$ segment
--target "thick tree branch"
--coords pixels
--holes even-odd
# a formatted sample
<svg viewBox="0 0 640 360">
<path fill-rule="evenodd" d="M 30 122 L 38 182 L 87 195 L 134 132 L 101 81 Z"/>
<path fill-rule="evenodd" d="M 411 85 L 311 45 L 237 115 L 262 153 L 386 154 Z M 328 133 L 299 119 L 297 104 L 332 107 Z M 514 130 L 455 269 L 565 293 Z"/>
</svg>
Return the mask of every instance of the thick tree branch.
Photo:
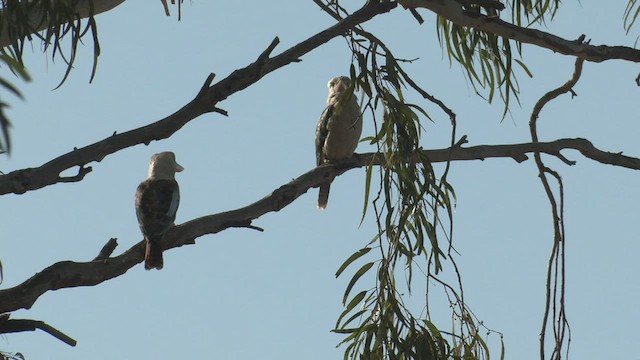
<svg viewBox="0 0 640 360">
<path fill-rule="evenodd" d="M 281 186 L 265 197 L 243 208 L 198 218 L 176 226 L 169 231 L 165 239 L 165 248 L 168 249 L 194 243 L 196 238 L 209 234 L 214 234 L 232 227 L 241 227 L 254 228 L 252 221 L 267 213 L 281 210 L 310 189 L 351 169 L 364 167 L 370 164 L 384 166 L 384 155 L 377 153 L 361 154 L 343 163 L 318 167 Z M 24 282 L 12 288 L 0 290 L 0 313 L 10 312 L 20 309 L 29 309 L 41 295 L 50 290 L 82 286 L 92 286 L 121 275 L 137 264 L 143 262 L 145 246 L 144 241 L 140 241 L 120 255 L 114 257 L 100 256 L 93 261 L 85 262 L 62 261 L 48 267 Z M 560 139 L 552 142 L 540 143 L 527 143 L 506 145 L 463 147 L 464 139 L 451 148 L 434 150 L 423 150 L 432 163 L 463 160 L 483 160 L 489 158 L 511 158 L 519 162 L 526 161 L 528 153 L 539 152 L 558 157 L 561 150 L 573 149 L 579 151 L 586 157 L 602 163 L 640 170 L 640 159 L 603 151 L 596 148 L 587 139 Z M 110 253 L 115 245 L 114 239 L 101 254 Z"/>
<path fill-rule="evenodd" d="M 402 6 L 409 9 L 422 8 L 428 9 L 460 26 L 470 27 L 520 42 L 536 45 L 562 54 L 576 56 L 592 62 L 600 62 L 613 59 L 620 59 L 635 62 L 640 62 L 640 50 L 622 46 L 591 45 L 579 39 L 574 41 L 567 40 L 547 32 L 517 26 L 494 17 L 490 17 L 477 13 L 472 13 L 465 11 L 460 3 L 454 0 L 397 0 Z"/>
<path fill-rule="evenodd" d="M 274 57 L 268 57 L 279 41 L 277 37 L 255 62 L 244 68 L 236 70 L 224 79 L 212 86 L 213 76 L 209 76 L 201 90 L 192 101 L 170 116 L 146 126 L 119 134 L 115 133 L 111 136 L 93 144 L 74 150 L 38 167 L 19 170 L 0 176 L 0 195 L 11 193 L 20 194 L 47 186 L 62 182 L 79 181 L 92 169 L 86 165 L 94 161 L 99 162 L 108 155 L 129 147 L 140 144 L 148 144 L 152 141 L 168 138 L 192 120 L 205 113 L 212 112 L 225 113 L 215 105 L 237 92 L 250 86 L 267 74 L 291 63 L 300 61 L 300 57 L 332 39 L 343 34 L 354 26 L 395 8 L 397 3 L 370 3 L 343 20 Z M 59 173 L 77 166 L 81 168 L 77 177 L 61 178 Z"/>
</svg>

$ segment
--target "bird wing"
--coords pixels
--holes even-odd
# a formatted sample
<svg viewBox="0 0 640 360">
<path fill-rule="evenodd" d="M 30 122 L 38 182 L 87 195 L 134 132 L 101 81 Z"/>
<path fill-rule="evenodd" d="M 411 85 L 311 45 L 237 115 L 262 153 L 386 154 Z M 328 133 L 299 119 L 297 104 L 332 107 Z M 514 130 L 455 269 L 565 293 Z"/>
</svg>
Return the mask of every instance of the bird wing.
<svg viewBox="0 0 640 360">
<path fill-rule="evenodd" d="M 154 237 L 163 236 L 166 232 L 174 223 L 180 198 L 178 183 L 173 179 L 147 179 L 138 186 L 136 193 L 136 212 L 141 230 L 146 237 Z"/>
<path fill-rule="evenodd" d="M 317 166 L 322 165 L 324 162 L 323 148 L 327 138 L 329 131 L 328 126 L 329 120 L 333 115 L 335 107 L 334 104 L 329 104 L 322 113 L 320 118 L 317 124 L 316 131 L 315 145 L 316 149 L 316 154 Z"/>
</svg>

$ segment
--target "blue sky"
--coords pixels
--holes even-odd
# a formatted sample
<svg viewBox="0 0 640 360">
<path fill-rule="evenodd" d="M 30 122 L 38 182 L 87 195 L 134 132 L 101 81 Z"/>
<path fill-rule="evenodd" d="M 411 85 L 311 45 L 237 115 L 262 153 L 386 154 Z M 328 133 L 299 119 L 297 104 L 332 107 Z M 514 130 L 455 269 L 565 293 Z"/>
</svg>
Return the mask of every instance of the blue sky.
<svg viewBox="0 0 640 360">
<path fill-rule="evenodd" d="M 42 332 L 13 334 L 0 338 L 0 350 L 22 352 L 27 359 L 197 358 L 244 359 L 324 359 L 341 357 L 343 349 L 334 347 L 342 337 L 330 333 L 341 310 L 342 295 L 349 277 L 334 278 L 335 271 L 350 254 L 367 243 L 375 233 L 371 216 L 359 227 L 363 199 L 364 170 L 354 170 L 335 180 L 326 212 L 315 209 L 317 190 L 312 190 L 278 213 L 267 214 L 253 223 L 265 232 L 237 228 L 201 238 L 193 245 L 166 252 L 164 270 L 147 272 L 140 264 L 118 278 L 96 286 L 47 292 L 29 311 L 17 311 L 12 317 L 42 320 L 74 337 L 79 343 L 74 349 Z M 344 40 L 338 38 L 219 104 L 230 116 L 208 114 L 191 122 L 168 140 L 129 148 L 93 164 L 93 171 L 80 183 L 56 185 L 22 195 L 4 195 L 0 255 L 4 269 L 3 287 L 14 286 L 51 264 L 64 260 L 86 261 L 93 258 L 110 237 L 119 238 L 118 254 L 141 239 L 133 204 L 136 185 L 146 177 L 149 158 L 154 152 L 172 150 L 186 170 L 178 175 L 182 199 L 176 222 L 241 207 L 262 197 L 316 165 L 313 143 L 315 125 L 326 101 L 326 82 L 333 76 L 348 73 L 351 56 Z M 132 0 L 97 18 L 102 52 L 95 81 L 89 84 L 92 48 L 84 47 L 66 84 L 52 92 L 64 74 L 64 64 L 41 54 L 37 45 L 25 57 L 33 82 L 18 83 L 27 101 L 11 100 L 13 153 L 0 158 L 0 172 L 36 166 L 73 149 L 160 119 L 172 113 L 191 100 L 211 71 L 220 79 L 252 62 L 276 35 L 282 40 L 275 54 L 334 23 L 310 1 L 287 0 L 274 6 L 273 2 L 186 2 L 181 23 L 165 17 L 160 4 Z M 454 237 L 468 305 L 485 325 L 504 334 L 507 358 L 538 359 L 538 336 L 542 319 L 546 264 L 551 248 L 553 231 L 549 206 L 532 160 L 519 164 L 509 158 L 454 163 L 449 178 L 457 193 Z M 640 316 L 637 305 L 640 289 L 634 275 L 640 273 L 637 214 L 640 195 L 635 171 L 595 163 L 570 150 L 564 154 L 578 163 L 572 168 L 550 157 L 546 161 L 562 174 L 566 190 L 567 264 L 567 309 L 572 331 L 571 354 L 576 358 L 628 358 Z M 384 39 L 398 57 L 420 59 L 406 67 L 423 87 L 442 100 L 458 114 L 458 136 L 467 134 L 471 145 L 529 142 L 528 120 L 531 109 L 541 94 L 565 82 L 573 71 L 573 58 L 525 45 L 523 58 L 534 74 L 532 80 L 520 74 L 521 102 L 503 122 L 501 103 L 488 104 L 476 96 L 457 65 L 450 65 L 435 36 L 435 17 L 423 11 L 426 22 L 420 27 L 406 10 L 398 9 L 365 25 Z M 599 149 L 640 157 L 638 110 L 640 91 L 634 82 L 639 66 L 619 61 L 586 64 L 574 98 L 564 95 L 545 107 L 538 122 L 541 141 L 567 137 L 588 137 Z M 622 24 L 625 0 L 601 8 L 589 2 L 565 4 L 546 30 L 572 40 L 584 33 L 596 44 L 633 46 L 639 27 L 626 36 Z M 425 121 L 424 148 L 441 148 L 449 143 L 448 117 L 431 104 L 422 103 L 435 122 Z M 430 309 L 446 330 L 448 307 Z M 494 357 L 500 352 L 497 335 L 490 335 Z M 365 118 L 364 136 L 372 133 L 371 119 Z M 373 150 L 364 143 L 357 152 Z"/>
</svg>

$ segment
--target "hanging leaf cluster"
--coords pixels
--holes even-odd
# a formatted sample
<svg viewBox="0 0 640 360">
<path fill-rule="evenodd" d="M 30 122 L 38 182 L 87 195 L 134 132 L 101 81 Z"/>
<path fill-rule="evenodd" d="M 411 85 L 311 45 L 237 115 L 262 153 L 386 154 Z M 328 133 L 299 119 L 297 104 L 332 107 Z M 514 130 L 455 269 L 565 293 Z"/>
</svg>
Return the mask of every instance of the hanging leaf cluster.
<svg viewBox="0 0 640 360">
<path fill-rule="evenodd" d="M 400 64 L 412 61 L 396 58 L 383 42 L 360 28 L 347 35 L 354 57 L 350 73 L 355 91 L 360 90 L 366 99 L 362 107 L 374 118 L 375 133 L 363 140 L 376 146 L 384 158 L 384 166 L 378 167 L 369 166 L 366 173 L 365 198 L 362 217 L 364 221 L 368 211 L 373 211 L 378 231 L 367 245 L 349 257 L 336 272 L 339 277 L 352 267 L 356 269 L 347 285 L 343 298 L 344 310 L 338 318 L 333 332 L 345 335 L 340 344 L 345 346 L 344 359 L 448 359 L 452 357 L 479 358 L 488 355 L 488 349 L 464 303 L 453 287 L 447 285 L 446 291 L 452 294 L 451 315 L 456 327 L 443 334 L 424 311 L 416 310 L 412 298 L 426 299 L 426 294 L 410 297 L 415 281 L 431 282 L 444 268 L 444 263 L 449 259 L 450 233 L 443 224 L 450 223 L 454 204 L 454 193 L 444 174 L 438 177 L 419 143 L 425 129 L 423 122 L 430 120 L 429 114 L 421 107 L 408 101 L 404 93 L 409 87 L 418 90 L 415 81 L 408 76 Z M 344 10 L 333 2 L 335 16 Z M 439 238 L 443 236 L 448 241 L 443 244 Z M 379 172 L 374 176 L 374 170 L 379 168 Z"/>
<path fill-rule="evenodd" d="M 66 81 L 72 69 L 76 58 L 78 46 L 86 35 L 90 33 L 93 45 L 93 64 L 90 82 L 95 75 L 100 48 L 98 40 L 96 21 L 91 14 L 84 22 L 79 11 L 80 5 L 89 6 L 88 13 L 94 14 L 92 1 L 68 0 L 51 1 L 47 0 L 0 0 L 0 39 L 5 45 L 0 52 L 0 66 L 4 65 L 14 74 L 26 81 L 31 80 L 23 64 L 24 49 L 26 44 L 33 44 L 35 40 L 40 40 L 43 52 L 50 52 L 53 61 L 59 58 L 66 64 L 66 71 L 58 87 Z M 9 132 L 10 122 L 3 110 L 8 105 L 0 100 L 0 150 L 10 150 L 11 146 Z M 3 77 L 0 80 L 0 86 L 22 99 L 19 90 Z"/>
</svg>

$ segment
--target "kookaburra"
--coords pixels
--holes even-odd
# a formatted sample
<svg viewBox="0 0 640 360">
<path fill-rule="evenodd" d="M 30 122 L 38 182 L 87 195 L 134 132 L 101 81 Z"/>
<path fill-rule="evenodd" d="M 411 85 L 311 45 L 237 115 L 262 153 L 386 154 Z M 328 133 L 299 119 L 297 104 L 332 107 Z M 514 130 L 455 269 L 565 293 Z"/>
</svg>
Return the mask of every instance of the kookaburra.
<svg viewBox="0 0 640 360">
<path fill-rule="evenodd" d="M 163 152 L 152 155 L 150 163 L 148 178 L 138 185 L 135 202 L 137 218 L 146 243 L 145 260 L 145 269 L 149 270 L 153 268 L 162 269 L 163 265 L 163 256 L 162 258 L 164 236 L 174 223 L 180 199 L 179 188 L 175 178 L 175 173 L 183 171 L 183 167 L 177 163 L 173 152 Z"/>
<path fill-rule="evenodd" d="M 316 128 L 316 158 L 318 166 L 327 163 L 338 162 L 352 157 L 356 148 L 362 132 L 362 115 L 355 95 L 352 91 L 346 92 L 350 85 L 350 78 L 343 76 L 339 76 L 331 79 L 328 83 L 328 94 L 327 105 L 321 116 Z M 323 209 L 327 206 L 331 180 L 319 186 L 318 208 Z"/>
</svg>

